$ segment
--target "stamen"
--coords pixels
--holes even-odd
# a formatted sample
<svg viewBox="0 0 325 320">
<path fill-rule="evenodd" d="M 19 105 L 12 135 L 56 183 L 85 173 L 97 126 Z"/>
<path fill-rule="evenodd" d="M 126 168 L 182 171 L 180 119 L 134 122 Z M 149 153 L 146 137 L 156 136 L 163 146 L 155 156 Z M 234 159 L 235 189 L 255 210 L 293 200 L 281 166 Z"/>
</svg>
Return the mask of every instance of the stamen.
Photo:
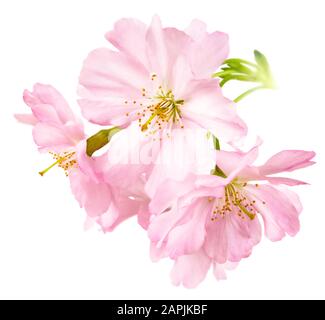
<svg viewBox="0 0 325 320">
<path fill-rule="evenodd" d="M 230 182 L 225 188 L 225 194 L 223 199 L 214 200 L 216 201 L 213 205 L 212 221 L 215 221 L 217 216 L 218 215 L 223 218 L 228 214 L 237 214 L 241 219 L 245 219 L 246 215 L 251 221 L 256 217 L 255 200 L 250 200 L 245 197 L 236 184 Z M 208 198 L 208 199 L 210 203 L 210 198 Z"/>
<path fill-rule="evenodd" d="M 60 163 L 61 161 L 60 159 L 56 161 L 47 168 L 39 172 L 40 175 L 42 176 L 52 168 L 56 165 Z"/>
<path fill-rule="evenodd" d="M 68 170 L 76 165 L 77 161 L 75 159 L 71 159 L 75 154 L 75 152 L 63 152 L 63 154 L 59 154 L 51 152 L 49 153 L 53 155 L 53 157 L 56 161 L 53 163 L 47 168 L 39 172 L 40 175 L 42 176 L 52 168 L 57 165 L 62 168 L 65 172 L 66 175 L 68 175 Z"/>
<path fill-rule="evenodd" d="M 153 97 L 153 100 L 159 101 L 158 103 L 147 106 L 143 111 L 142 117 L 146 117 L 148 112 L 152 113 L 151 114 L 144 124 L 140 127 L 142 131 L 146 131 L 155 119 L 155 121 L 153 124 L 158 126 L 158 129 L 162 129 L 162 123 L 167 123 L 171 121 L 173 123 L 180 123 L 182 129 L 184 127 L 181 123 L 181 115 L 180 106 L 184 104 L 184 100 L 176 100 L 171 90 L 166 93 L 165 94 L 160 85 L 157 96 Z"/>
</svg>

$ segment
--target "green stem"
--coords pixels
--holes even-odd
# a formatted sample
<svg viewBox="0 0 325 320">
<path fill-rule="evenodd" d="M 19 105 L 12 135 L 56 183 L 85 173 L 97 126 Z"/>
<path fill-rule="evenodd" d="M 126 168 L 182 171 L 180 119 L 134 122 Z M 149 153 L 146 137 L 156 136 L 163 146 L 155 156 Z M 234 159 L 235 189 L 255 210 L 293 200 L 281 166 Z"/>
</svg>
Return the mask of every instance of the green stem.
<svg viewBox="0 0 325 320">
<path fill-rule="evenodd" d="M 233 63 L 237 64 L 240 63 L 248 65 L 256 68 L 257 66 L 256 64 L 246 60 L 238 58 L 231 58 L 226 60 L 222 63 L 225 64 L 235 64 Z"/>
<path fill-rule="evenodd" d="M 258 87 L 254 87 L 246 91 L 233 100 L 233 101 L 237 103 L 250 94 L 258 90 L 265 88 L 265 86 L 256 86 Z"/>
</svg>

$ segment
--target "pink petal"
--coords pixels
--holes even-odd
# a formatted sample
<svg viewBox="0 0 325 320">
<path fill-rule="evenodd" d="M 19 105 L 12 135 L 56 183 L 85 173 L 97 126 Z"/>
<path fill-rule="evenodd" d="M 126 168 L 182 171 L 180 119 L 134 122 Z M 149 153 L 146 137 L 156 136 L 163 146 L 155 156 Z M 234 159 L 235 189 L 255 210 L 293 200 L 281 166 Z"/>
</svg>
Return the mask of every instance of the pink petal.
<svg viewBox="0 0 325 320">
<path fill-rule="evenodd" d="M 152 261 L 152 262 L 156 262 L 162 259 L 163 258 L 167 257 L 165 253 L 165 247 L 163 244 L 161 247 L 157 247 L 156 244 L 152 243 L 150 245 L 150 257 Z"/>
<path fill-rule="evenodd" d="M 279 184 L 284 184 L 290 186 L 303 185 L 308 184 L 308 183 L 298 180 L 290 178 L 280 177 L 266 177 L 267 181 L 271 183 L 272 184 L 278 185 Z"/>
<path fill-rule="evenodd" d="M 151 213 L 149 210 L 148 206 L 148 202 L 144 201 L 140 207 L 137 214 L 138 220 L 139 225 L 144 229 L 147 230 L 149 226 Z"/>
<path fill-rule="evenodd" d="M 169 66 L 168 63 L 168 55 L 167 51 L 165 35 L 161 26 L 161 22 L 158 16 L 154 16 L 152 20 L 151 24 L 147 32 L 146 38 L 147 44 L 147 54 L 149 61 L 150 71 L 156 73 L 159 79 L 167 79 L 168 77 Z"/>
<path fill-rule="evenodd" d="M 211 260 L 205 255 L 203 251 L 198 251 L 197 253 L 190 255 L 186 255 L 182 256 L 177 259 L 171 272 L 172 283 L 177 286 L 181 284 L 188 288 L 192 288 L 196 287 L 199 283 L 203 281 L 209 269 L 211 264 Z"/>
<path fill-rule="evenodd" d="M 79 91 L 82 97 L 79 101 L 83 114 L 86 118 L 92 122 L 104 125 L 110 124 L 119 125 L 126 124 L 135 119 L 128 117 L 128 114 L 141 108 L 140 104 L 143 100 L 142 89 L 148 87 L 149 75 L 142 65 L 121 53 L 115 52 L 108 49 L 103 48 L 92 51 L 86 60 L 80 76 L 80 84 L 85 88 Z"/>
<path fill-rule="evenodd" d="M 100 215 L 106 212 L 110 206 L 111 200 L 111 193 L 108 186 L 104 183 L 96 183 L 90 178 L 78 169 L 70 170 L 69 176 L 71 189 L 76 199 L 79 203 L 80 207 L 84 207 L 87 213 L 90 217 L 95 217 Z"/>
<path fill-rule="evenodd" d="M 289 200 L 296 209 L 297 212 L 301 213 L 303 209 L 303 207 L 299 197 L 296 193 L 290 190 L 286 187 L 280 186 L 278 186 L 277 189 L 284 193 Z"/>
<path fill-rule="evenodd" d="M 271 157 L 264 165 L 260 167 L 261 174 L 266 175 L 287 171 L 293 171 L 297 169 L 306 167 L 315 163 L 310 160 L 315 156 L 315 152 L 310 151 L 294 150 L 284 150 Z"/>
<path fill-rule="evenodd" d="M 220 151 L 220 150 L 216 152 L 216 162 L 219 168 L 226 174 L 228 183 L 235 178 L 243 178 L 249 180 L 255 180 L 263 178 L 259 173 L 257 169 L 250 166 L 257 158 L 258 155 L 259 143 L 246 153 L 238 152 Z"/>
<path fill-rule="evenodd" d="M 213 273 L 216 279 L 219 280 L 226 280 L 227 278 L 226 272 L 223 266 L 224 266 L 224 264 L 214 263 L 213 266 Z"/>
<path fill-rule="evenodd" d="M 189 120 L 208 130 L 213 134 L 219 138 L 228 141 L 239 139 L 245 135 L 247 131 L 246 125 L 244 123 L 238 116 L 232 102 L 224 98 L 218 84 L 218 80 L 211 79 L 213 80 L 195 81 L 187 88 L 187 95 L 184 96 L 185 103 L 182 109 L 182 114 L 184 118 Z"/>
<path fill-rule="evenodd" d="M 198 41 L 202 41 L 203 38 L 207 35 L 206 28 L 206 24 L 200 20 L 194 19 L 190 24 L 188 28 L 185 31 L 193 40 Z"/>
<path fill-rule="evenodd" d="M 100 89 L 98 93 L 102 91 L 108 95 L 109 94 L 116 97 L 124 97 L 126 99 L 129 97 L 141 97 L 141 89 L 146 86 L 146 85 L 149 80 L 149 75 L 147 71 L 143 66 L 122 53 L 112 51 L 106 48 L 100 48 L 91 52 L 85 61 L 79 78 L 80 84 L 96 95 L 97 93 L 96 89 Z M 100 93 L 99 96 L 103 96 Z"/>
<path fill-rule="evenodd" d="M 251 254 L 253 246 L 259 242 L 261 238 L 261 229 L 260 224 L 257 218 L 250 220 L 247 216 L 243 219 L 236 214 L 234 208 L 232 213 L 227 215 L 223 218 L 219 218 L 215 221 L 209 221 L 207 224 L 207 236 L 204 247 L 206 254 L 217 262 L 222 264 L 228 261 L 237 262 Z"/>
<path fill-rule="evenodd" d="M 188 62 L 185 58 L 184 56 L 179 56 L 176 60 L 173 67 L 172 72 L 170 83 L 171 88 L 173 88 L 173 94 L 175 95 L 176 99 L 181 98 L 186 92 L 188 84 L 192 79 L 193 77 L 192 71 Z"/>
<path fill-rule="evenodd" d="M 127 125 L 139 117 L 135 114 L 139 111 L 139 106 L 131 104 L 125 106 L 125 98 L 119 98 L 109 97 L 102 100 L 88 96 L 87 98 L 78 100 L 79 105 L 81 108 L 83 116 L 88 120 L 93 123 L 101 125 L 107 125 L 122 126 Z"/>
<path fill-rule="evenodd" d="M 207 214 L 206 210 L 208 203 L 206 199 L 202 198 L 202 199 L 188 209 L 192 216 L 185 222 L 177 225 L 169 232 L 168 237 L 165 248 L 166 252 L 170 258 L 174 259 L 180 256 L 184 255 L 191 254 L 199 250 L 202 246 L 206 235 L 205 226 L 206 218 Z"/>
<path fill-rule="evenodd" d="M 224 264 L 213 263 L 213 271 L 214 275 L 217 280 L 225 280 L 227 279 L 226 270 L 233 270 L 238 264 L 239 263 L 227 262 Z"/>
<path fill-rule="evenodd" d="M 86 145 L 85 141 L 83 141 L 77 145 L 77 157 L 78 169 L 90 179 L 95 184 L 105 186 L 111 194 L 110 199 L 111 199 L 106 211 L 101 214 L 97 219 L 97 223 L 100 224 L 102 228 L 105 232 L 114 230 L 115 227 L 125 220 L 137 214 L 141 215 L 141 219 L 148 219 L 149 218 L 148 205 L 148 200 L 146 196 L 141 197 L 139 196 L 133 197 L 126 186 L 126 184 L 131 182 L 131 180 L 125 180 L 125 172 L 131 169 L 127 165 L 117 168 L 110 166 L 109 159 L 106 152 L 99 156 L 95 156 L 89 157 L 86 153 Z M 118 180 L 119 176 L 124 178 L 125 185 L 121 185 Z M 110 148 L 108 152 L 112 151 Z M 142 221 L 144 225 L 145 220 Z"/>
<path fill-rule="evenodd" d="M 63 128 L 64 133 L 73 141 L 75 145 L 86 138 L 85 132 L 84 131 L 84 127 L 82 123 L 78 121 L 77 122 L 69 121 L 67 122 L 66 122 Z"/>
<path fill-rule="evenodd" d="M 298 217 L 301 211 L 301 207 L 300 202 L 297 203 L 298 199 L 292 196 L 288 197 L 286 193 L 282 192 L 274 187 L 267 185 L 261 185 L 258 187 L 248 186 L 246 189 L 253 195 L 256 202 L 255 206 L 263 217 L 265 228 L 265 233 L 268 238 L 273 241 L 277 241 L 282 239 L 286 233 L 291 236 L 294 236 L 299 230 L 300 226 Z"/>
<path fill-rule="evenodd" d="M 153 217 L 148 228 L 148 235 L 151 241 L 157 244 L 157 247 L 160 247 L 170 231 L 184 216 L 184 212 L 178 209 L 177 205 L 174 205 L 171 209 L 166 211 L 155 217 Z"/>
<path fill-rule="evenodd" d="M 106 36 L 107 40 L 111 42 L 116 48 L 137 60 L 144 66 L 148 67 L 148 61 L 146 53 L 146 44 L 145 39 L 147 30 L 147 26 L 140 21 L 135 19 L 121 19 L 114 24 L 114 30 L 107 33 Z"/>
<path fill-rule="evenodd" d="M 38 104 L 34 106 L 33 106 L 32 110 L 35 117 L 38 121 L 47 123 L 49 124 L 62 125 L 61 119 L 59 118 L 58 114 L 53 106 L 48 104 Z"/>
<path fill-rule="evenodd" d="M 216 188 L 225 186 L 227 184 L 227 180 L 223 178 L 213 175 L 209 174 L 211 175 L 199 175 L 196 177 L 195 184 L 198 187 L 203 187 Z"/>
<path fill-rule="evenodd" d="M 154 150 L 155 154 L 153 157 L 153 162 L 154 166 L 146 184 L 146 192 L 151 197 L 160 184 L 164 182 L 165 180 L 170 179 L 177 181 L 183 181 L 191 173 L 195 173 L 199 171 L 202 164 L 206 164 L 210 160 L 208 150 L 203 150 L 202 152 L 198 152 L 197 146 L 198 146 L 197 142 L 202 142 L 202 144 L 207 141 L 206 134 L 197 136 L 193 136 L 193 133 L 196 133 L 200 131 L 192 131 L 174 130 L 173 135 L 168 139 L 164 138 L 159 146 Z M 194 143 L 193 139 L 197 139 L 196 143 Z"/>
<path fill-rule="evenodd" d="M 61 94 L 53 87 L 49 85 L 46 85 L 38 83 L 34 85 L 33 93 L 25 90 L 23 98 L 26 104 L 30 106 L 33 110 L 36 106 L 41 104 L 46 105 L 51 105 L 54 109 L 58 117 L 62 123 L 69 121 L 74 121 L 76 120 L 73 113 L 68 104 Z"/>
<path fill-rule="evenodd" d="M 211 76 L 223 62 L 227 57 L 229 52 L 228 35 L 224 33 L 220 32 L 215 32 L 211 34 L 207 34 L 203 37 L 196 37 L 197 41 L 194 42 L 189 49 L 188 55 L 191 62 L 192 69 L 196 78 L 207 78 Z"/>
<path fill-rule="evenodd" d="M 163 183 L 156 189 L 149 207 L 151 211 L 155 214 L 160 213 L 169 208 L 174 203 L 176 199 L 187 193 L 193 189 L 194 177 L 193 175 L 189 175 L 184 181 L 167 180 Z"/>
<path fill-rule="evenodd" d="M 106 232 L 111 232 L 120 224 L 124 221 L 133 216 L 137 214 L 141 203 L 130 199 L 120 191 L 115 189 L 113 193 L 112 203 L 109 208 L 104 214 L 99 217 L 97 222 L 101 225 L 102 229 Z"/>
<path fill-rule="evenodd" d="M 148 141 L 143 137 L 143 133 L 139 130 L 138 125 L 135 123 L 117 133 L 110 142 L 107 154 L 107 159 L 106 163 L 107 167 L 104 171 L 104 177 L 106 182 L 111 183 L 120 188 L 125 190 L 135 197 L 144 197 L 148 199 L 144 189 L 146 180 L 152 169 L 152 164 L 141 161 L 140 157 L 141 151 L 147 145 Z M 126 171 L 127 173 L 127 180 L 126 177 Z"/>
<path fill-rule="evenodd" d="M 87 231 L 89 230 L 94 226 L 95 222 L 93 218 L 90 218 L 87 214 L 84 224 L 84 230 Z"/>
<path fill-rule="evenodd" d="M 65 135 L 63 130 L 59 126 L 59 128 L 48 124 L 42 123 L 37 123 L 33 129 L 33 137 L 35 142 L 41 150 L 48 150 L 56 152 L 60 152 L 73 146 L 74 146 L 74 142 L 70 138 Z"/>
<path fill-rule="evenodd" d="M 89 157 L 86 152 L 86 140 L 83 140 L 77 145 L 76 150 L 76 156 L 78 165 L 78 169 L 81 171 L 93 181 L 97 183 L 103 182 L 104 171 L 106 168 L 107 161 L 107 157 L 106 153 L 100 156 L 95 156 Z"/>
<path fill-rule="evenodd" d="M 175 68 L 175 64 L 178 60 L 180 58 L 184 59 L 187 54 L 189 48 L 193 41 L 185 32 L 178 30 L 174 28 L 165 28 L 163 30 L 168 59 L 168 67 L 169 67 L 168 71 L 172 73 L 172 72 L 176 73 Z M 187 61 L 187 67 L 190 71 L 190 75 L 193 79 L 193 74 L 190 68 L 190 65 Z M 174 93 L 174 86 L 170 86 L 173 88 L 173 93 L 177 95 L 176 89 Z M 168 73 L 168 78 L 171 82 L 170 76 L 172 75 Z M 178 69 L 181 73 L 185 72 L 179 68 Z"/>
<path fill-rule="evenodd" d="M 14 117 L 20 122 L 25 124 L 34 125 L 38 122 L 37 121 L 36 117 L 32 114 L 15 114 Z"/>
</svg>

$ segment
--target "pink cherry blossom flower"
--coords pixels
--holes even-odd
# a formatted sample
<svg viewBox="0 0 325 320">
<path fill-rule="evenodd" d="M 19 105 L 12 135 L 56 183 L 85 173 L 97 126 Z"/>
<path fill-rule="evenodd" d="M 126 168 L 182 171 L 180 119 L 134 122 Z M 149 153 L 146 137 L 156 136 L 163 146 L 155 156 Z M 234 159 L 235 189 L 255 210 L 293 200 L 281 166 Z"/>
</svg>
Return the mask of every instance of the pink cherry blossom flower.
<svg viewBox="0 0 325 320">
<path fill-rule="evenodd" d="M 271 177 L 276 173 L 296 170 L 313 164 L 312 159 L 316 153 L 297 150 L 288 150 L 280 152 L 272 157 L 263 166 L 252 166 L 258 154 L 258 145 L 246 153 L 238 152 L 217 151 L 216 168 L 213 175 L 190 175 L 182 182 L 170 180 L 166 181 L 159 186 L 150 204 L 150 210 L 154 213 L 148 229 L 148 234 L 152 243 L 151 254 L 154 260 L 169 256 L 176 261 L 172 276 L 175 284 L 182 283 L 186 286 L 191 287 L 197 285 L 204 277 L 210 266 L 213 265 L 217 276 L 222 278 L 225 274 L 223 268 L 229 263 L 236 263 L 250 255 L 253 247 L 261 240 L 261 228 L 258 216 L 262 216 L 266 237 L 273 241 L 281 240 L 286 234 L 293 236 L 299 231 L 299 215 L 302 209 L 298 196 L 283 185 L 293 186 L 306 183 L 301 181 L 282 177 Z M 192 267 L 196 270 L 191 278 Z"/>
<path fill-rule="evenodd" d="M 211 75 L 226 58 L 228 53 L 228 36 L 220 32 L 207 33 L 204 23 L 195 20 L 185 32 L 174 28 L 162 28 L 159 18 L 155 16 L 149 27 L 139 21 L 132 19 L 122 19 L 116 23 L 114 29 L 106 34 L 106 39 L 118 49 L 118 52 L 107 48 L 97 49 L 90 53 L 85 61 L 80 76 L 80 91 L 81 98 L 79 102 L 83 114 L 89 121 L 102 125 L 108 125 L 127 126 L 134 121 L 138 122 L 139 129 L 147 134 L 154 134 L 164 132 L 168 136 L 171 130 L 178 128 L 205 128 L 220 138 L 228 141 L 237 139 L 246 134 L 246 126 L 238 116 L 234 108 L 234 104 L 223 96 L 217 79 L 212 79 Z"/>
<path fill-rule="evenodd" d="M 35 84 L 33 92 L 26 90 L 24 91 L 23 98 L 26 104 L 31 108 L 32 114 L 16 114 L 15 117 L 21 122 L 34 125 L 33 132 L 33 137 L 35 142 L 38 146 L 40 151 L 50 151 L 58 153 L 58 157 L 62 151 L 68 151 L 76 146 L 77 143 L 85 138 L 85 136 L 82 122 L 75 116 L 65 100 L 59 92 L 54 88 L 52 86 L 40 84 Z"/>
<path fill-rule="evenodd" d="M 233 270 L 239 264 L 234 262 L 228 262 L 221 264 L 215 262 L 213 258 L 209 257 L 205 251 L 202 249 L 192 254 L 180 256 L 176 259 L 170 275 L 173 284 L 177 286 L 181 284 L 188 288 L 194 288 L 201 282 L 205 279 L 206 275 L 212 265 L 214 277 L 218 280 L 224 280 L 227 278 L 226 273 L 227 270 Z"/>
<path fill-rule="evenodd" d="M 139 201 L 135 201 L 131 199 L 127 191 L 113 185 L 105 181 L 104 176 L 108 166 L 107 159 L 107 153 L 97 157 L 89 157 L 86 153 L 86 138 L 81 121 L 75 116 L 67 103 L 60 93 L 52 86 L 40 84 L 35 84 L 33 92 L 24 91 L 24 102 L 31 108 L 32 114 L 19 114 L 15 115 L 18 120 L 24 123 L 33 125 L 33 137 L 35 142 L 38 146 L 40 151 L 46 151 L 51 153 L 55 161 L 51 166 L 39 173 L 43 175 L 50 169 L 56 165 L 64 169 L 65 173 L 69 178 L 72 192 L 82 208 L 84 207 L 90 220 L 92 220 L 100 224 L 104 231 L 111 231 L 114 227 L 127 218 L 136 214 L 138 209 L 144 205 Z"/>
</svg>

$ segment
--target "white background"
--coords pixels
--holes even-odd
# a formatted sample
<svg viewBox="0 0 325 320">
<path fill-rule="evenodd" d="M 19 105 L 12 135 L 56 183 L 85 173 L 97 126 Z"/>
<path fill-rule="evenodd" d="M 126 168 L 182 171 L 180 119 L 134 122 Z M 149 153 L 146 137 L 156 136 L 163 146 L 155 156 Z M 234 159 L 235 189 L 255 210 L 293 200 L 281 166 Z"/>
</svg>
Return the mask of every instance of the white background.
<svg viewBox="0 0 325 320">
<path fill-rule="evenodd" d="M 0 246 L 0 298 L 28 298 L 177 299 L 325 298 L 325 198 L 324 194 L 325 118 L 325 38 L 324 1 L 262 1 L 174 0 L 60 1 L 31 0 L 25 1 L 0 1 L 0 139 L 1 143 Z M 111 234 L 104 235 L 96 229 L 87 232 L 83 230 L 84 213 L 75 202 L 69 189 L 68 181 L 59 169 L 55 169 L 42 178 L 36 173 L 48 165 L 50 158 L 45 155 L 39 155 L 32 141 L 30 128 L 17 124 L 12 115 L 27 110 L 22 101 L 23 89 L 32 87 L 34 82 L 49 83 L 57 87 L 77 110 L 75 89 L 82 62 L 90 50 L 107 44 L 103 36 L 112 26 L 114 21 L 122 17 L 135 17 L 148 23 L 155 12 L 160 15 L 165 26 L 185 28 L 194 17 L 207 22 L 210 31 L 218 30 L 230 33 L 231 57 L 252 58 L 252 50 L 256 48 L 265 53 L 269 59 L 278 85 L 278 91 L 261 91 L 244 100 L 239 106 L 240 115 L 248 122 L 251 136 L 259 135 L 263 138 L 262 159 L 282 149 L 304 149 L 317 151 L 317 165 L 297 173 L 296 177 L 309 181 L 311 185 L 296 188 L 304 204 L 300 233 L 294 238 L 287 238 L 277 244 L 265 240 L 255 248 L 251 257 L 241 262 L 237 270 L 230 272 L 227 281 L 218 282 L 210 275 L 197 289 L 191 290 L 172 286 L 169 281 L 170 260 L 154 264 L 149 260 L 148 240 L 144 231 L 136 225 L 135 219 L 126 222 Z M 237 84 L 231 83 L 226 91 L 230 97 L 236 96 L 232 89 Z"/>
</svg>

